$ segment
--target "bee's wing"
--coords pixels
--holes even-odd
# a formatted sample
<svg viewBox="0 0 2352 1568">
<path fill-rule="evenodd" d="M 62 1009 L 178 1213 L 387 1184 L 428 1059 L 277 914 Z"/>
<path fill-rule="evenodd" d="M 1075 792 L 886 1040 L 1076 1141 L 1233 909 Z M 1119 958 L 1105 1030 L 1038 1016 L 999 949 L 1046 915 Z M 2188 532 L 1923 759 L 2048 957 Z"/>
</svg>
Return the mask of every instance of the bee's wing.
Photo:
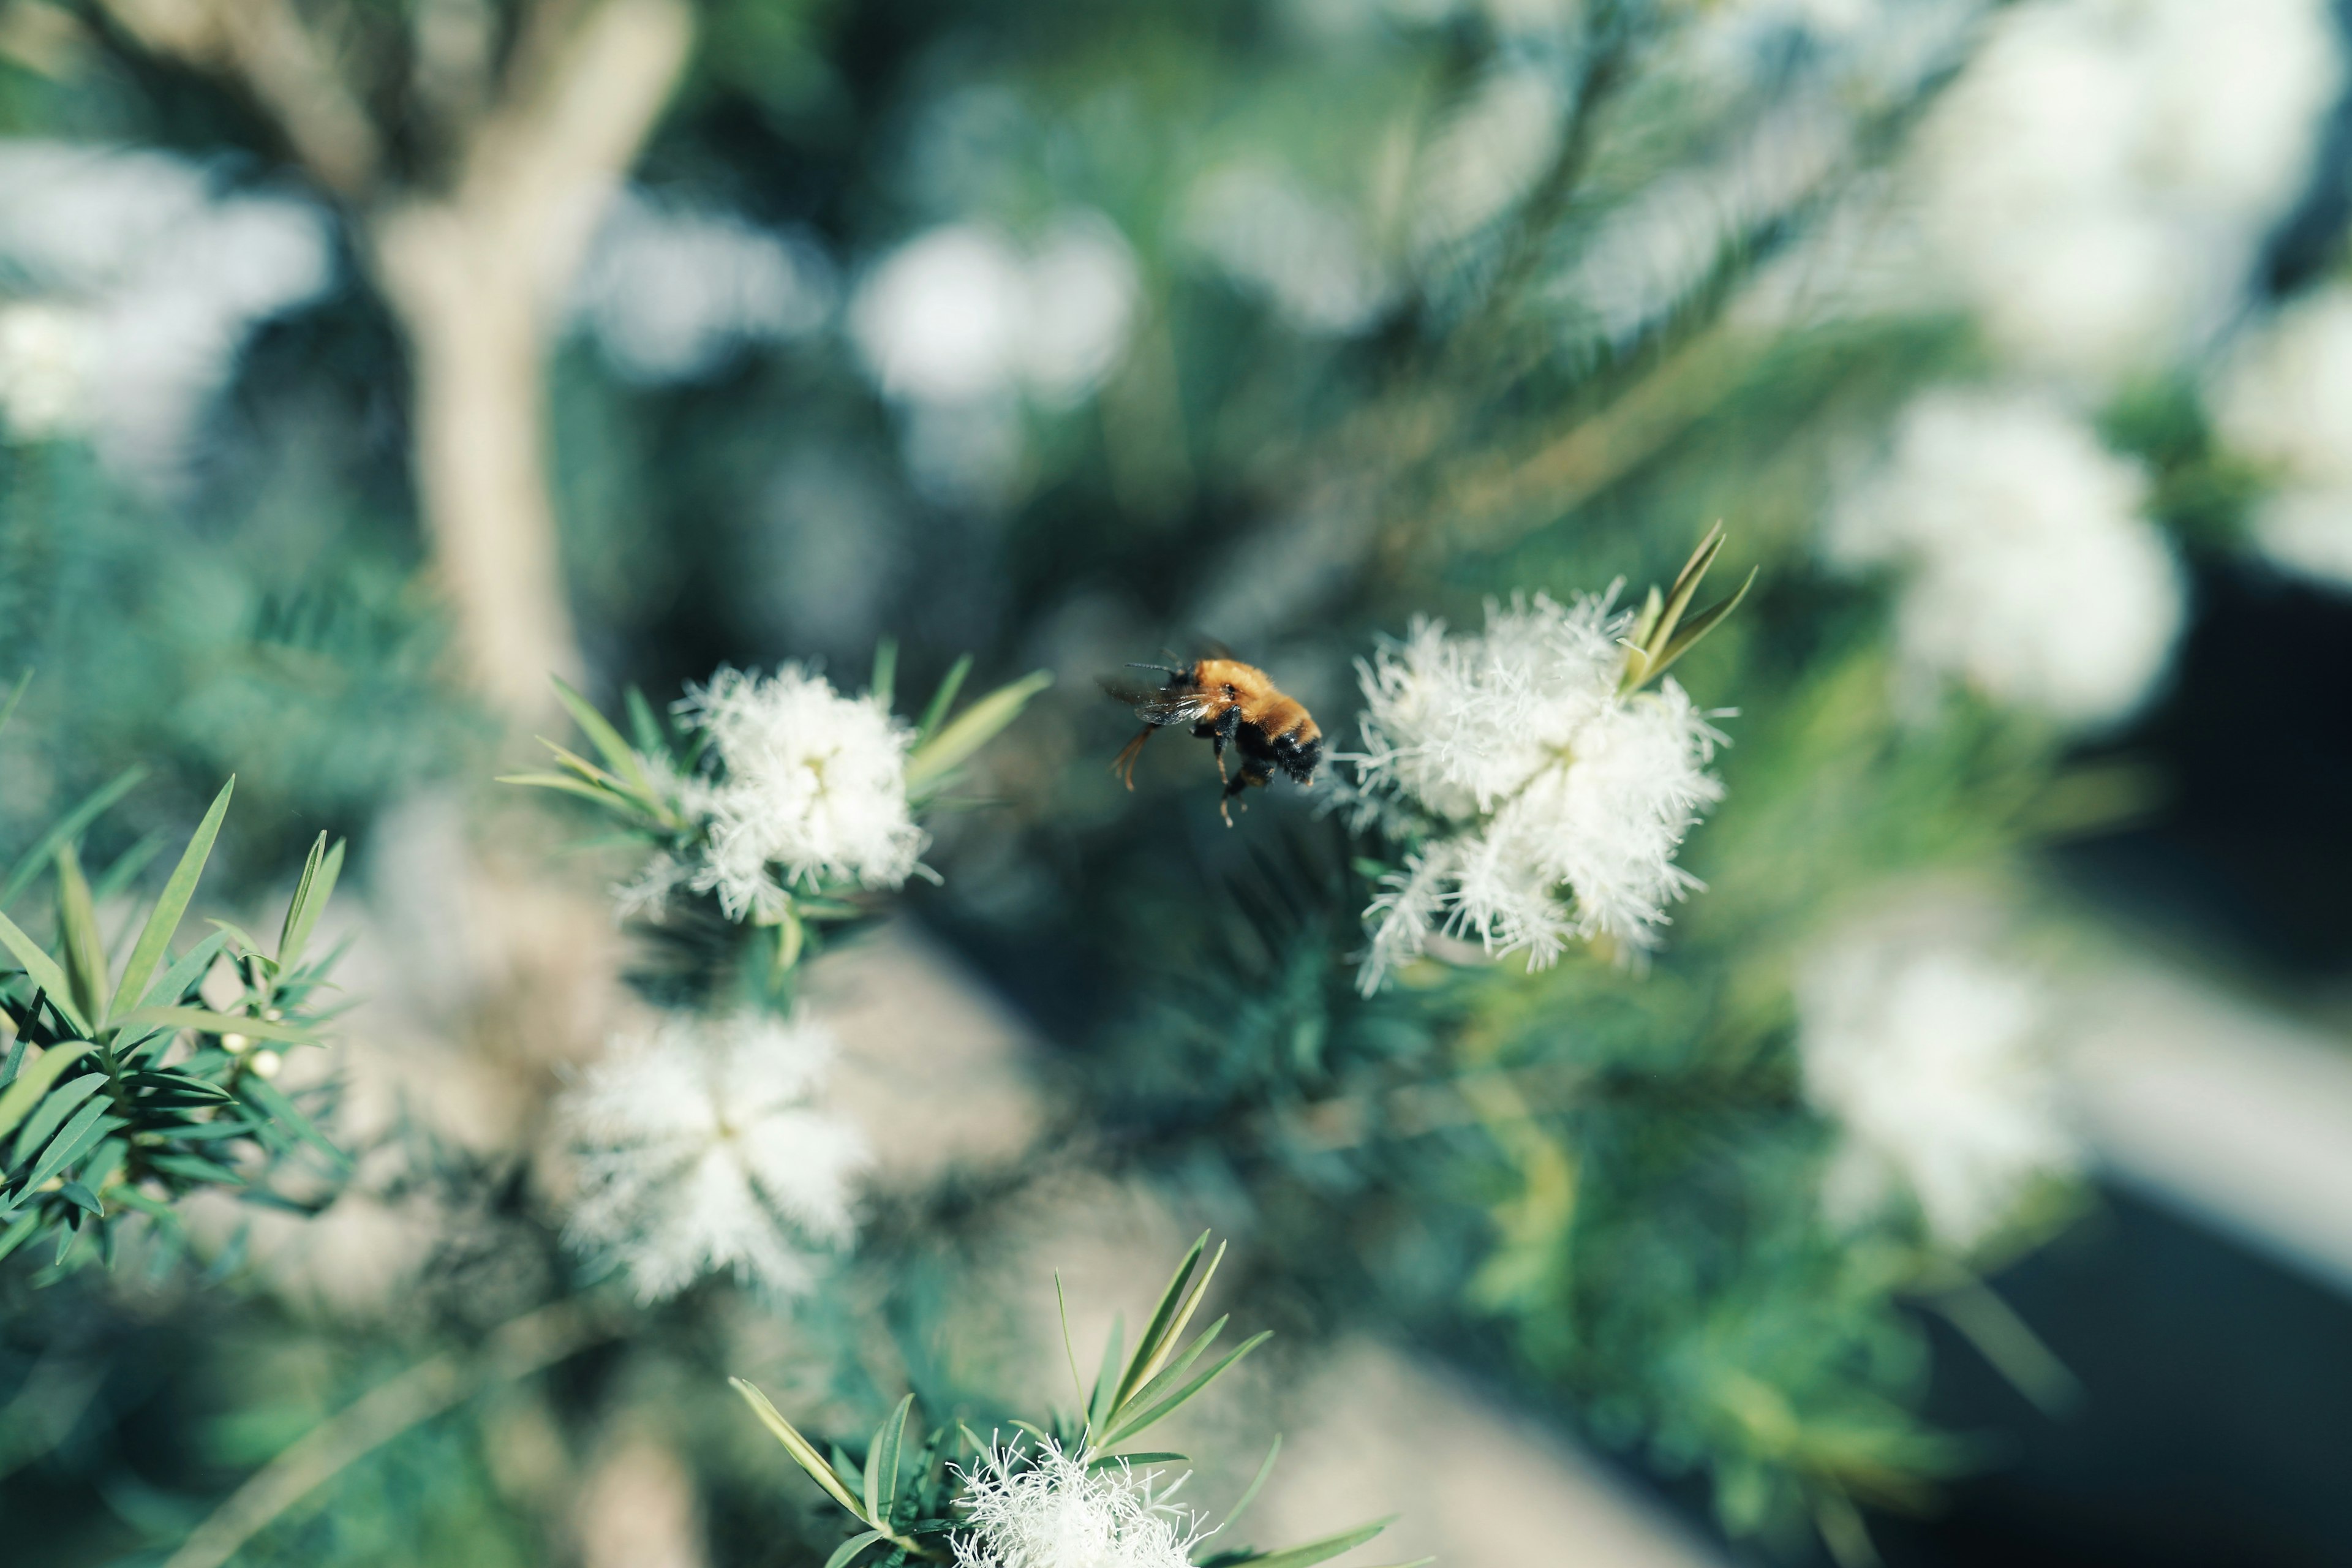
<svg viewBox="0 0 2352 1568">
<path fill-rule="evenodd" d="M 1105 676 L 1097 679 L 1107 693 L 1135 710 L 1137 716 L 1156 726 L 1197 722 L 1207 716 L 1207 710 L 1200 693 L 1187 689 L 1176 689 L 1150 684 L 1124 676 Z"/>
<path fill-rule="evenodd" d="M 1231 647 L 1221 639 L 1196 634 L 1196 641 L 1205 656 L 1213 658 L 1231 660 L 1236 658 Z"/>
</svg>

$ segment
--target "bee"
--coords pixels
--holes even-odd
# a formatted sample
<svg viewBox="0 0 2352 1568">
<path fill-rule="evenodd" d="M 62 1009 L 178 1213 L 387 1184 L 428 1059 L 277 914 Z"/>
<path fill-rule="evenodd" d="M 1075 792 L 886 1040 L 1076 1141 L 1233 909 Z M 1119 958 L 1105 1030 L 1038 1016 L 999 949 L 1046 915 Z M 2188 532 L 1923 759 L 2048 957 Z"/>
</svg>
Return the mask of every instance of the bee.
<svg viewBox="0 0 2352 1568">
<path fill-rule="evenodd" d="M 1277 768 L 1303 786 L 1311 786 L 1324 750 L 1319 729 L 1303 704 L 1281 692 L 1262 669 L 1229 658 L 1213 656 L 1183 667 L 1136 663 L 1129 668 L 1157 671 L 1167 679 L 1158 687 L 1118 679 L 1103 681 L 1110 694 L 1132 707 L 1146 727 L 1122 749 L 1111 766 L 1131 791 L 1133 770 L 1143 746 L 1159 728 L 1187 724 L 1194 736 L 1211 740 L 1223 788 L 1219 809 L 1230 827 L 1232 801 L 1248 787 L 1267 785 Z M 1228 776 L 1223 754 L 1229 742 L 1241 753 L 1239 772 Z"/>
</svg>

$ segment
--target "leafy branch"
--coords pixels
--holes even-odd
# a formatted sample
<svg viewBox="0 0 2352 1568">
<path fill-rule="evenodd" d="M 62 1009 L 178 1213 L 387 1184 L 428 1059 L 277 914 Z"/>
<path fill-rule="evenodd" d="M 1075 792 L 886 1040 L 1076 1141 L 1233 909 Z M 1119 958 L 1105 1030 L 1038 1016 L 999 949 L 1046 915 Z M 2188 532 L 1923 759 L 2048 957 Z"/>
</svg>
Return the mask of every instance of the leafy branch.
<svg viewBox="0 0 2352 1568">
<path fill-rule="evenodd" d="M 1225 1253 L 1223 1244 L 1202 1268 L 1209 1237 L 1204 1232 L 1180 1264 L 1132 1351 L 1122 1360 L 1121 1332 L 1115 1323 L 1091 1391 L 1080 1388 L 1083 1414 L 1054 1414 L 1045 1424 L 1016 1419 L 1010 1445 L 982 1439 L 960 1419 L 933 1427 L 914 1422 L 916 1397 L 908 1394 L 885 1416 L 865 1446 L 862 1464 L 835 1445 L 825 1450 L 798 1429 L 757 1387 L 740 1377 L 730 1382 L 793 1458 L 858 1528 L 832 1554 L 825 1568 L 845 1568 L 875 1548 L 887 1547 L 880 1568 L 913 1562 L 954 1562 L 960 1497 L 981 1465 L 993 1463 L 1018 1476 L 1049 1452 L 1082 1455 L 1087 1473 L 1185 1462 L 1187 1455 L 1160 1451 L 1111 1452 L 1176 1412 L 1272 1335 L 1261 1331 L 1195 1373 L 1228 1320 L 1223 1316 L 1187 1344 L 1183 1338 Z M 1268 1552 L 1238 1547 L 1201 1557 L 1200 1568 L 1311 1568 L 1375 1538 L 1391 1521 L 1381 1520 L 1297 1546 Z M 1229 1527 L 1265 1488 L 1280 1448 L 1279 1437 L 1226 1520 Z M 1074 1384 L 1077 1369 L 1057 1275 L 1056 1292 Z"/>
<path fill-rule="evenodd" d="M 326 1018 L 315 1003 L 336 955 L 311 960 L 309 946 L 342 866 L 343 846 L 319 836 L 285 915 L 274 953 L 226 921 L 179 954 L 172 951 L 232 799 L 234 778 L 222 787 L 143 919 L 124 961 L 111 964 L 98 910 L 99 896 L 127 884 L 149 851 L 137 847 L 92 882 L 80 863 L 76 836 L 123 791 L 120 779 L 61 820 L 72 829 L 40 838 L 55 877 L 55 938 L 47 947 L 0 912 L 0 943 L 15 967 L 0 969 L 0 1009 L 15 1030 L 0 1070 L 0 1258 L 46 1235 L 57 1239 L 51 1276 L 89 1258 L 76 1244 L 95 1237 L 95 1256 L 111 1260 L 121 1221 L 141 1214 L 178 1242 L 174 1201 L 204 1186 L 236 1190 L 250 1199 L 299 1207 L 262 1184 L 265 1169 L 306 1144 L 340 1169 L 345 1159 L 273 1079 L 281 1066 L 280 1047 L 317 1044 Z M 220 1011 L 203 1005 L 201 986 L 217 964 L 236 975 L 240 995 Z M 10 883 L 18 889 L 33 879 L 20 868 Z"/>
</svg>

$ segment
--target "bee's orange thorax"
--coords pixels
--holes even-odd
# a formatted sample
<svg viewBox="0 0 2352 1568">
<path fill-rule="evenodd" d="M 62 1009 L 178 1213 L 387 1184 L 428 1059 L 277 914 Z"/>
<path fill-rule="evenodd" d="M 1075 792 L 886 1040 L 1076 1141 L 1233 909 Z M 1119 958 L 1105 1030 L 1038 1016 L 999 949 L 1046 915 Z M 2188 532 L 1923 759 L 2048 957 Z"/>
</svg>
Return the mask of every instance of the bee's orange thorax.
<svg viewBox="0 0 2352 1568">
<path fill-rule="evenodd" d="M 1277 689 L 1263 670 L 1237 660 L 1215 658 L 1199 660 L 1192 671 L 1194 685 L 1212 700 L 1229 701 L 1240 709 L 1242 719 L 1270 738 L 1288 734 L 1305 742 L 1318 737 L 1320 731 L 1303 705 Z"/>
</svg>

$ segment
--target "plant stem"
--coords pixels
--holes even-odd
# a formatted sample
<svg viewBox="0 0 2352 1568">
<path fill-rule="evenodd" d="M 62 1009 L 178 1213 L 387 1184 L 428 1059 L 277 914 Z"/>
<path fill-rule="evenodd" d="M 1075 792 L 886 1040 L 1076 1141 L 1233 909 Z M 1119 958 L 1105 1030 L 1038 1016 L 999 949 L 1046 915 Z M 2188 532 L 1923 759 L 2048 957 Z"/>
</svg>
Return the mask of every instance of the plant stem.
<svg viewBox="0 0 2352 1568">
<path fill-rule="evenodd" d="M 566 1358 L 614 1333 L 614 1321 L 574 1301 L 561 1301 L 513 1319 L 492 1332 L 476 1355 L 442 1352 L 419 1363 L 373 1390 L 291 1444 L 231 1494 L 166 1561 L 163 1568 L 219 1568 L 262 1530 L 346 1468 L 404 1432 L 455 1406 L 485 1385 L 520 1379 Z"/>
</svg>

